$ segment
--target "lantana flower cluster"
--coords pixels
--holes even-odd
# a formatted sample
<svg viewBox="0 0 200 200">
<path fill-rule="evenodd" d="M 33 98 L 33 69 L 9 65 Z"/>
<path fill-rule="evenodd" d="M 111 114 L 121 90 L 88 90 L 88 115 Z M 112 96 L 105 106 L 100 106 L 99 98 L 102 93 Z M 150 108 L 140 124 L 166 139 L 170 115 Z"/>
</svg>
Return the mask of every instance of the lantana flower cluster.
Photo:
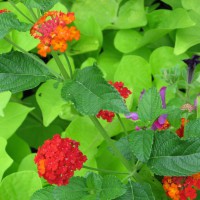
<svg viewBox="0 0 200 200">
<path fill-rule="evenodd" d="M 6 12 L 10 12 L 6 9 L 2 9 L 1 11 L 0 9 L 0 14 Z"/>
<path fill-rule="evenodd" d="M 54 11 L 51 11 L 47 12 L 35 23 L 30 32 L 33 37 L 40 40 L 40 42 L 37 47 L 39 48 L 38 54 L 44 57 L 46 57 L 47 53 L 51 52 L 52 49 L 56 51 L 58 50 L 61 52 L 65 52 L 67 48 L 67 41 L 78 40 L 79 40 L 80 36 L 80 32 L 77 30 L 75 26 L 73 26 L 69 27 L 69 23 L 70 25 L 75 19 L 74 13 L 73 12 L 69 12 L 66 14 L 62 12 Z"/>
<path fill-rule="evenodd" d="M 128 98 L 131 93 L 132 95 L 132 92 L 126 87 L 125 87 L 123 82 L 115 82 L 113 83 L 112 81 L 108 81 L 109 84 L 115 87 L 115 88 L 119 93 L 124 100 Z M 97 115 L 96 114 L 97 118 L 101 118 L 107 121 L 108 122 L 112 122 L 113 118 L 115 117 L 115 113 L 111 111 L 105 110 L 100 110 L 98 114 Z"/>
<path fill-rule="evenodd" d="M 84 162 L 86 162 L 87 158 L 79 149 L 79 142 L 77 142 L 69 138 L 61 138 L 59 134 L 55 134 L 57 135 L 54 135 L 52 140 L 49 139 L 45 141 L 43 145 L 39 148 L 34 160 L 37 165 L 38 171 L 39 176 L 44 178 L 45 179 L 51 184 L 55 184 L 59 186 L 68 184 L 70 178 L 74 175 L 74 171 L 76 170 L 80 170 L 82 167 Z"/>
<path fill-rule="evenodd" d="M 168 176 L 165 176 L 162 181 L 163 183 L 163 187 L 166 192 L 167 195 L 173 200 L 189 200 L 187 199 L 194 200 L 197 196 L 197 190 L 199 190 L 200 188 L 200 173 L 198 173 L 191 176 L 183 177 L 185 176 L 175 177 L 177 176 L 172 177 Z"/>
</svg>

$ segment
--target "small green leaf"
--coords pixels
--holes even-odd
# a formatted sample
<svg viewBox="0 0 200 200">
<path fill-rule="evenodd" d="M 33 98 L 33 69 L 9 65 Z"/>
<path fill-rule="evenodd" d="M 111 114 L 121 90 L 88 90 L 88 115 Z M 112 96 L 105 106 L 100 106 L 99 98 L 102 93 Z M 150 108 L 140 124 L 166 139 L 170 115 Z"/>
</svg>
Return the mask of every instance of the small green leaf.
<svg viewBox="0 0 200 200">
<path fill-rule="evenodd" d="M 138 111 L 139 119 L 144 122 L 149 122 L 153 123 L 162 113 L 162 105 L 161 98 L 156 89 L 157 88 L 151 88 L 150 90 L 146 91 L 143 95 L 141 100 L 138 105 Z"/>
<path fill-rule="evenodd" d="M 25 24 L 27 23 L 21 22 L 19 21 L 14 13 L 10 12 L 5 12 L 0 14 L 0 39 L 4 38 L 4 36 L 6 36 L 11 30 L 15 29 L 19 31 L 26 32 L 24 31 L 30 30 L 31 26 L 30 24 Z"/>
<path fill-rule="evenodd" d="M 4 117 L 4 112 L 3 111 L 9 101 L 11 96 L 11 92 L 9 91 L 4 91 L 6 92 L 1 92 L 0 95 L 0 117 Z"/>
<path fill-rule="evenodd" d="M 7 139 L 17 130 L 24 120 L 29 112 L 33 109 L 31 108 L 29 108 L 17 103 L 10 102 L 7 106 L 4 111 L 5 112 L 5 116 L 4 117 L 0 117 L 0 124 L 1 136 Z"/>
<path fill-rule="evenodd" d="M 200 118 L 200 96 L 198 96 L 197 99 L 197 118 Z"/>
<path fill-rule="evenodd" d="M 132 132 L 129 136 L 129 144 L 130 148 L 134 154 L 138 159 L 139 161 L 146 162 L 149 160 L 153 143 L 153 141 L 154 135 L 152 130 L 148 130 L 146 131 L 136 131 Z"/>
<path fill-rule="evenodd" d="M 190 120 L 190 121 L 186 123 L 184 130 L 184 138 L 186 139 L 194 137 L 196 137 L 200 138 L 200 128 L 199 130 L 200 124 L 200 119 L 195 119 L 197 120 Z"/>
<path fill-rule="evenodd" d="M 31 200 L 57 200 L 53 197 L 53 193 L 55 186 L 49 186 L 47 187 L 46 187 L 37 191 L 32 195 Z"/>
<path fill-rule="evenodd" d="M 154 142 L 152 150 L 152 153 L 149 160 L 147 164 L 154 173 L 158 175 L 173 176 L 186 176 L 194 174 L 200 171 L 200 138 L 193 138 L 186 140 L 182 140 L 177 136 L 173 133 L 165 131 L 164 133 L 159 132 L 155 134 L 154 138 Z"/>
<path fill-rule="evenodd" d="M 22 172 L 17 172 L 9 175 L 5 177 L 2 181 L 0 185 L 0 200 L 9 200 L 13 199 L 18 200 L 26 200 L 30 199 L 30 198 L 35 191 L 42 188 L 42 184 L 40 179 L 38 176 L 38 174 L 32 171 L 20 171 Z"/>
<path fill-rule="evenodd" d="M 181 112 L 180 108 L 170 108 L 168 109 L 167 110 L 167 115 L 168 113 L 167 118 L 168 122 L 169 120 L 170 125 L 177 129 L 180 127 L 181 123 L 181 118 L 182 110 Z"/>
<path fill-rule="evenodd" d="M 120 197 L 115 200 L 155 200 L 155 198 L 152 192 L 151 186 L 149 184 L 145 183 L 141 183 L 129 182 L 127 185 L 128 188 L 126 193 Z"/>
<path fill-rule="evenodd" d="M 118 113 L 127 113 L 128 111 L 125 105 L 123 100 L 118 92 L 109 84 L 103 79 L 101 71 L 95 66 L 91 67 L 88 67 L 78 71 L 75 78 L 71 80 L 66 81 L 63 88 L 61 92 L 62 97 L 67 101 L 72 101 L 77 109 L 81 114 L 88 115 L 95 115 L 102 109 L 112 111 Z"/>
<path fill-rule="evenodd" d="M 37 166 L 34 162 L 34 158 L 36 154 L 34 153 L 32 153 L 23 158 L 18 167 L 18 171 L 22 171 L 31 170 L 37 172 Z"/>
<path fill-rule="evenodd" d="M 5 171 L 10 167 L 13 162 L 13 161 L 10 157 L 5 150 L 7 143 L 7 142 L 4 138 L 0 137 L 0 156 L 1 154 L 0 159 L 1 166 L 0 169 L 0 180 L 1 180 Z M 1 200 L 1 195 L 0 198 Z"/>
<path fill-rule="evenodd" d="M 126 186 L 122 184 L 120 180 L 116 177 L 112 175 L 106 175 L 108 176 L 104 176 L 102 186 L 102 190 L 100 195 L 100 199 L 103 200 L 111 200 L 116 198 L 122 195 L 126 192 Z"/>
<path fill-rule="evenodd" d="M 42 65 L 26 55 L 20 52 L 13 52 L 9 53 L 0 55 L 0 86 L 1 84 L 0 92 L 3 91 L 9 90 L 13 93 L 14 93 L 33 88 L 40 84 L 40 83 L 52 78 L 53 78 L 53 76 L 49 71 L 49 70 Z"/>
</svg>

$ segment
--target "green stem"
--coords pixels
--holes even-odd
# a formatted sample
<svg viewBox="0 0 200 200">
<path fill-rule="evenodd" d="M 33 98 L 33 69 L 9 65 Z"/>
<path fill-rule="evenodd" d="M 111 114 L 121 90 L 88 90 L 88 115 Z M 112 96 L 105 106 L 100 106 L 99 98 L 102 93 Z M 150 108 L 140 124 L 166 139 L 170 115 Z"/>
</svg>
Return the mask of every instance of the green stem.
<svg viewBox="0 0 200 200">
<path fill-rule="evenodd" d="M 24 17 L 30 22 L 34 24 L 34 21 L 32 20 L 28 17 L 22 12 L 21 11 L 12 1 L 8 0 L 8 1 L 15 9 L 16 10 Z"/>
<path fill-rule="evenodd" d="M 32 8 L 29 8 L 30 13 L 35 21 L 39 20 L 38 19 Z"/>
<path fill-rule="evenodd" d="M 71 65 L 67 55 L 66 56 L 66 52 L 65 51 L 64 56 L 67 62 L 70 74 L 71 79 L 73 74 Z"/>
<path fill-rule="evenodd" d="M 119 174 L 121 174 L 126 175 L 130 173 L 126 172 L 120 172 L 109 170 L 104 169 L 96 168 L 85 166 L 83 166 L 83 168 L 92 170 L 101 172 L 106 173 Z"/>
<path fill-rule="evenodd" d="M 58 67 L 59 67 L 61 73 L 65 80 L 69 79 L 70 78 L 65 68 L 58 55 L 56 51 L 52 50 L 52 52 L 51 52 L 56 62 Z"/>
<path fill-rule="evenodd" d="M 39 63 L 54 75 L 56 78 L 61 79 L 61 77 L 56 73 L 52 70 L 48 68 L 47 67 L 45 63 L 37 57 L 34 55 L 30 53 L 29 53 L 25 50 L 16 44 L 11 40 L 7 37 L 4 37 L 4 40 L 8 41 L 7 42 L 11 44 L 25 54 L 34 60 Z"/>
<path fill-rule="evenodd" d="M 128 135 L 128 133 L 122 121 L 120 116 L 118 115 L 120 114 L 116 114 L 117 117 L 124 132 L 127 137 Z"/>
<path fill-rule="evenodd" d="M 107 132 L 106 131 L 95 116 L 90 116 L 90 118 L 95 125 L 96 127 L 99 131 L 103 137 L 105 139 L 107 143 L 112 149 L 115 155 L 120 159 L 123 164 L 127 169 L 128 171 L 132 171 L 132 166 L 130 164 L 124 157 L 115 145 L 113 141 L 110 138 Z"/>
</svg>

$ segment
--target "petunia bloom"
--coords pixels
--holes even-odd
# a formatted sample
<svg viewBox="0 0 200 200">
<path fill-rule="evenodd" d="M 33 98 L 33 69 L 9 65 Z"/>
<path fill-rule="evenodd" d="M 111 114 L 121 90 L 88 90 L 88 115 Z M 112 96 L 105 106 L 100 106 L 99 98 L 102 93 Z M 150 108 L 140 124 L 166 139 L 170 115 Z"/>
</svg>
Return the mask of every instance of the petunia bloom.
<svg viewBox="0 0 200 200">
<path fill-rule="evenodd" d="M 125 99 L 129 97 L 130 93 L 131 94 L 133 93 L 126 87 L 125 87 L 123 82 L 115 82 L 113 83 L 112 81 L 108 81 L 109 84 L 115 87 L 115 89 L 119 92 L 120 96 L 124 99 L 125 102 Z M 111 111 L 105 110 L 100 110 L 98 114 L 95 116 L 98 118 L 102 118 L 102 119 L 107 121 L 108 122 L 112 122 L 113 118 L 115 117 L 115 113 Z"/>
<path fill-rule="evenodd" d="M 70 178 L 74 175 L 74 171 L 76 170 L 80 170 L 82 167 L 84 162 L 86 162 L 87 158 L 79 149 L 79 142 L 77 142 L 69 138 L 61 138 L 59 134 L 57 134 L 53 136 L 52 140 L 49 139 L 45 141 L 43 145 L 39 148 L 37 153 L 34 159 L 34 161 L 37 165 L 38 172 L 39 176 L 44 178 L 45 179 L 51 184 L 55 184 L 59 186 L 68 184 Z"/>
<path fill-rule="evenodd" d="M 69 23 L 70 25 L 75 19 L 74 13 L 70 12 L 66 13 L 55 11 L 48 11 L 37 21 L 31 29 L 30 32 L 33 37 L 40 40 L 40 42 L 37 47 L 39 48 L 38 54 L 44 57 L 46 57 L 47 53 L 51 52 L 52 49 L 56 51 L 65 52 L 67 48 L 67 42 L 70 41 L 75 40 L 79 40 L 80 36 L 80 32 L 77 30 L 75 26 L 73 26 L 69 27 Z"/>
</svg>

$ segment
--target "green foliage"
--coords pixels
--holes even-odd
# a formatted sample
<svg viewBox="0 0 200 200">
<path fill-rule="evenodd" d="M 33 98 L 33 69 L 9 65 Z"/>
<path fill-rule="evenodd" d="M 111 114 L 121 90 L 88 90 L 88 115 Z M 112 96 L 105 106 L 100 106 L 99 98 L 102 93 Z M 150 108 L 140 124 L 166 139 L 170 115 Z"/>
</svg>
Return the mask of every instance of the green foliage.
<svg viewBox="0 0 200 200">
<path fill-rule="evenodd" d="M 5 150 L 7 143 L 7 142 L 4 138 L 0 137 L 0 156 L 1 154 L 0 160 L 1 164 L 0 171 L 0 181 L 2 178 L 4 173 L 9 167 L 12 163 L 13 161 L 10 157 Z"/>
<path fill-rule="evenodd" d="M 10 12 L 7 12 L 0 14 L 0 39 L 4 38 L 11 30 L 15 29 L 19 31 L 26 31 L 30 29 L 31 28 L 30 24 L 27 24 L 19 21 L 16 17 L 16 15 Z"/>
<path fill-rule="evenodd" d="M 125 194 L 115 200 L 142 200 L 140 199 L 145 200 L 155 200 L 155 198 L 152 192 L 151 187 L 149 184 L 143 183 L 139 183 L 131 182 L 131 181 L 127 184 L 127 188 L 128 188 Z"/>
<path fill-rule="evenodd" d="M 167 118 L 171 126 L 172 126 L 176 129 L 178 129 L 180 127 L 181 123 L 181 117 L 182 111 L 178 108 L 169 108 L 171 109 L 167 109 Z"/>
<path fill-rule="evenodd" d="M 12 199 L 21 200 L 25 200 L 30 199 L 33 193 L 39 189 L 41 189 L 42 185 L 40 179 L 36 173 L 32 171 L 23 171 L 21 172 L 17 172 L 7 176 L 7 177 L 4 178 L 0 185 L 0 200 L 8 200 Z"/>
<path fill-rule="evenodd" d="M 39 85 L 40 83 L 52 78 L 53 78 L 53 76 L 49 71 L 48 69 L 28 56 L 20 52 L 13 52 L 9 53 L 0 55 L 0 82 L 1 86 L 0 91 L 4 91 L 9 90 L 13 93 L 14 93 L 33 88 Z"/>
<path fill-rule="evenodd" d="M 4 112 L 3 111 L 9 101 L 11 96 L 11 92 L 9 91 L 4 91 L 6 92 L 1 92 L 0 95 L 0 100 L 1 98 L 0 105 L 0 117 L 4 117 Z"/>
<path fill-rule="evenodd" d="M 67 101 L 72 101 L 77 110 L 82 114 L 87 115 L 95 115 L 102 109 L 112 111 L 118 113 L 124 113 L 122 114 L 129 113 L 119 93 L 108 83 L 103 79 L 101 71 L 95 66 L 92 67 L 88 67 L 78 71 L 74 79 L 72 80 L 68 80 L 65 82 L 61 92 L 62 97 Z M 79 90 L 79 93 L 75 92 Z"/>
<path fill-rule="evenodd" d="M 132 132 L 129 136 L 129 146 L 133 153 L 137 158 L 139 161 L 146 162 L 149 160 L 153 143 L 154 134 L 153 131 L 149 130 L 145 131 L 136 131 Z"/>
<path fill-rule="evenodd" d="M 85 200 L 99 199 L 104 200 L 111 200 L 116 198 L 122 195 L 126 192 L 126 186 L 121 183 L 119 179 L 112 175 L 108 175 L 102 178 L 101 176 L 93 173 L 89 173 L 86 178 L 80 177 L 74 177 L 70 179 L 70 183 L 68 185 L 59 187 L 48 187 L 38 191 L 34 193 L 31 199 L 32 200 L 46 200 L 49 198 L 53 200 L 55 199 L 64 200 L 78 200 L 76 199 Z"/>
<path fill-rule="evenodd" d="M 200 153 L 200 139 L 194 138 L 186 140 L 182 140 L 177 136 L 173 133 L 169 132 L 166 132 L 162 133 L 156 133 L 154 137 L 154 143 L 152 148 L 152 152 L 149 160 L 147 164 L 154 173 L 158 175 L 177 176 L 185 176 L 194 174 L 200 171 L 200 165 L 199 161 Z"/>
<path fill-rule="evenodd" d="M 162 105 L 161 98 L 156 89 L 157 88 L 151 88 L 143 94 L 141 100 L 138 105 L 138 111 L 139 119 L 144 122 L 149 122 L 150 124 L 154 122 L 162 113 Z"/>
<path fill-rule="evenodd" d="M 200 119 L 195 119 L 197 120 L 190 120 L 187 124 L 186 122 L 184 133 L 184 138 L 186 139 L 195 137 L 196 138 L 200 138 L 200 128 L 199 130 L 200 123 Z"/>
</svg>

